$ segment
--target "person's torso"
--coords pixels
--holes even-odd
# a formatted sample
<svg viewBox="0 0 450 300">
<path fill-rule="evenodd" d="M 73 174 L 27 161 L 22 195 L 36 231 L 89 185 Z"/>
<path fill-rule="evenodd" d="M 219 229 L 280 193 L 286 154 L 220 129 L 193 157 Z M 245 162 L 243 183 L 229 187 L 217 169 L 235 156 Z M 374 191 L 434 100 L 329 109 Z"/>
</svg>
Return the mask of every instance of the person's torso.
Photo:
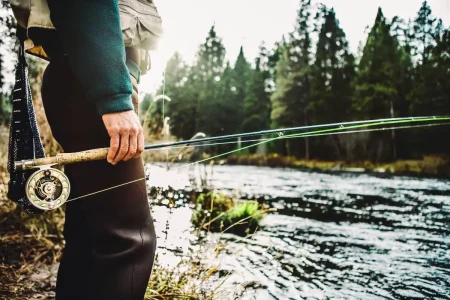
<svg viewBox="0 0 450 300">
<path fill-rule="evenodd" d="M 9 0 L 12 9 L 17 22 L 18 28 L 24 32 L 25 44 L 25 48 L 28 53 L 49 60 L 52 56 L 61 54 L 63 48 L 57 34 L 50 17 L 50 11 L 46 0 Z M 163 33 L 161 18 L 153 1 L 154 0 L 118 0 L 121 27 L 124 40 L 125 47 L 139 48 L 144 51 L 155 50 Z"/>
</svg>

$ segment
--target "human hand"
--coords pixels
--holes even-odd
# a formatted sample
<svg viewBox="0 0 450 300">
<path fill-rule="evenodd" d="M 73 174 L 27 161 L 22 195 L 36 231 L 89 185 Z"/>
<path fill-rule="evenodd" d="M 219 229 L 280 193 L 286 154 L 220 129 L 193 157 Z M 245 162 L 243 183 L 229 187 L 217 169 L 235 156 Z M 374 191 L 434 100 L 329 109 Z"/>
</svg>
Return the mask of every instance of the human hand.
<svg viewBox="0 0 450 300">
<path fill-rule="evenodd" d="M 107 158 L 107 161 L 113 165 L 122 160 L 126 161 L 132 158 L 138 157 L 144 150 L 144 141 L 143 130 L 137 115 L 134 111 L 130 110 L 131 111 L 126 111 L 104 114 L 102 118 L 107 131 L 111 139 L 110 142 L 110 147 Z"/>
</svg>

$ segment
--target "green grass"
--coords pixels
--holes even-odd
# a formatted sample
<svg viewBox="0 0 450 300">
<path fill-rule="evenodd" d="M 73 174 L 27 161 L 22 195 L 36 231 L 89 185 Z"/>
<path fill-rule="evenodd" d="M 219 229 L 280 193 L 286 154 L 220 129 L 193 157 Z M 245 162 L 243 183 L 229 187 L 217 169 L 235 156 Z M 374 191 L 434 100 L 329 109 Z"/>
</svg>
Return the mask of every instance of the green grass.
<svg viewBox="0 0 450 300">
<path fill-rule="evenodd" d="M 255 201 L 241 201 L 233 197 L 227 195 L 214 192 L 207 192 L 200 194 L 197 198 L 193 200 L 196 206 L 192 218 L 192 222 L 196 227 L 214 232 L 226 232 L 242 235 L 253 234 L 258 227 L 260 221 L 269 210 Z"/>
</svg>

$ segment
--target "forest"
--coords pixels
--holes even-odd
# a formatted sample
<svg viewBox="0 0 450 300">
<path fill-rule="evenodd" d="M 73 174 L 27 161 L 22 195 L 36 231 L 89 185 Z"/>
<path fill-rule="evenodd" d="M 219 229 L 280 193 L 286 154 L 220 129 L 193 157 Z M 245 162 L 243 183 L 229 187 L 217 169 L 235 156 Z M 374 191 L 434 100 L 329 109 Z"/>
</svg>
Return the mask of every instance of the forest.
<svg viewBox="0 0 450 300">
<path fill-rule="evenodd" d="M 309 0 L 301 0 L 293 30 L 283 35 L 275 45 L 267 45 L 262 41 L 259 48 L 259 54 L 253 62 L 248 60 L 242 47 L 233 65 L 225 58 L 226 50 L 221 37 L 213 25 L 207 34 L 206 39 L 199 47 L 195 62 L 190 65 L 185 62 L 179 53 L 175 53 L 167 63 L 164 82 L 156 94 L 165 93 L 173 101 L 165 103 L 165 115 L 170 118 L 170 131 L 177 139 L 190 139 L 197 131 L 211 136 L 247 132 L 259 130 L 349 121 L 400 117 L 450 115 L 450 28 L 444 28 L 442 20 L 435 18 L 426 0 L 413 20 L 387 19 L 380 7 L 373 23 L 367 29 L 367 40 L 361 41 L 358 53 L 351 53 L 345 33 L 333 8 L 314 4 Z M 442 143 L 440 139 L 450 133 L 450 126 L 426 128 L 281 140 L 269 144 L 269 152 L 305 159 L 384 162 L 402 159 L 419 159 L 425 155 L 435 154 L 442 155 L 449 153 L 450 143 Z M 155 95 L 144 96 L 140 106 L 141 112 L 147 112 L 145 126 L 156 134 L 162 130 L 162 100 L 150 105 Z M 7 125 L 10 112 L 9 91 L 2 91 L 0 120 Z M 11 17 L 1 13 L 3 35 L 12 33 L 4 28 L 12 26 Z M 214 154 L 234 149 L 237 145 L 220 145 L 207 150 Z M 244 154 L 254 153 L 256 149 L 247 149 Z M 0 63 L 3 67 L 5 55 L 1 55 Z M 3 76 L 0 83 L 3 87 Z"/>
<path fill-rule="evenodd" d="M 219 35 L 213 26 L 199 49 L 195 63 L 191 65 L 186 64 L 180 54 L 175 53 L 166 66 L 165 93 L 173 100 L 166 103 L 165 113 L 170 119 L 171 132 L 179 138 L 189 139 L 197 132 L 203 132 L 211 136 L 277 128 L 368 119 L 434 115 L 446 115 L 450 113 L 450 28 L 444 28 L 441 20 L 435 18 L 426 0 L 414 20 L 406 21 L 396 17 L 390 20 L 385 17 L 381 8 L 367 33 L 367 40 L 361 42 L 358 53 L 354 54 L 350 52 L 347 39 L 334 10 L 322 5 L 318 7 L 307 0 L 301 0 L 294 30 L 281 37 L 273 48 L 261 43 L 258 57 L 252 62 L 248 61 L 242 46 L 233 66 L 225 58 L 226 50 Z M 449 146 L 441 143 L 439 137 L 450 133 L 449 127 L 422 129 L 285 140 L 270 144 L 269 151 L 305 159 L 390 161 L 411 158 L 420 158 L 424 155 L 448 153 Z M 150 118 L 146 124 L 154 130 L 161 130 L 154 124 L 162 124 L 161 115 L 162 102 L 150 107 Z M 210 151 L 217 153 L 225 151 L 236 146 L 220 146 Z M 141 109 L 146 110 L 151 102 L 150 94 L 142 103 Z"/>
</svg>

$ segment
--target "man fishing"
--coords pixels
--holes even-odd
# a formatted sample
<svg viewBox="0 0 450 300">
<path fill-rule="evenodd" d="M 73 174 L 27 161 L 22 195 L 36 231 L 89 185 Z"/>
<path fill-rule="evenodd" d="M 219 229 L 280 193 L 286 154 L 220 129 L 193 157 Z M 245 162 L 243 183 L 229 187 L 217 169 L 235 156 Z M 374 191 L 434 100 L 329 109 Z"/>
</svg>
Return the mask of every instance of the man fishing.
<svg viewBox="0 0 450 300">
<path fill-rule="evenodd" d="M 80 0 L 10 0 L 18 26 L 18 37 L 24 41 L 27 52 L 48 60 L 49 64 L 44 73 L 42 88 L 42 98 L 46 115 L 54 137 L 67 153 L 109 146 L 108 160 L 87 162 L 66 166 L 65 172 L 71 182 L 71 198 L 95 193 L 90 196 L 67 204 L 64 230 L 65 246 L 57 277 L 56 299 L 143 299 L 152 269 L 156 246 L 156 237 L 147 199 L 146 183 L 142 180 L 106 191 L 102 191 L 146 176 L 140 155 L 144 148 L 144 137 L 137 113 L 137 87 L 141 73 L 149 69 L 148 49 L 154 47 L 161 33 L 161 20 L 152 0 L 100 0 L 96 1 Z"/>
</svg>

